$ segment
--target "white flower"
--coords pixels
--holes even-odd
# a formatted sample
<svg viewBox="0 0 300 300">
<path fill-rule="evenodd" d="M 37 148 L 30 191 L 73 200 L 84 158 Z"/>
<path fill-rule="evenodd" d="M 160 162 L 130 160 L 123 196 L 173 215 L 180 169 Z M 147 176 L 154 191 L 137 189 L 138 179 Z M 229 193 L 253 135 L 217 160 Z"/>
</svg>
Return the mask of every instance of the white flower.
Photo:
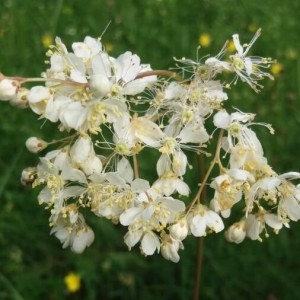
<svg viewBox="0 0 300 300">
<path fill-rule="evenodd" d="M 210 204 L 210 208 L 214 210 L 214 211 L 218 213 L 220 212 L 223 217 L 229 217 L 231 210 L 232 206 L 241 200 L 243 193 L 243 187 L 246 182 L 251 178 L 251 174 L 245 170 L 235 169 L 229 169 L 225 174 L 217 176 L 212 182 L 210 186 L 216 190 L 213 198 Z"/>
<path fill-rule="evenodd" d="M 128 226 L 128 231 L 124 238 L 125 242 L 129 248 L 133 247 L 137 243 L 141 240 L 141 249 L 144 254 L 148 255 L 152 255 L 155 251 L 160 249 L 160 244 L 158 236 L 155 232 L 161 232 L 169 224 L 173 222 L 178 214 L 184 212 L 185 208 L 185 204 L 181 201 L 168 197 L 158 197 L 157 199 L 147 202 L 142 202 L 136 207 L 129 208 L 120 215 L 120 223 L 124 226 Z"/>
<path fill-rule="evenodd" d="M 255 116 L 254 114 L 245 113 L 239 112 L 235 112 L 229 115 L 225 110 L 221 110 L 214 115 L 214 125 L 218 128 L 226 129 L 228 133 L 227 140 L 227 144 L 223 144 L 223 148 L 227 151 L 232 149 L 238 142 L 242 144 L 246 149 L 247 147 L 251 149 L 262 155 L 263 153 L 262 147 L 254 131 L 248 128 Z M 261 124 L 262 125 L 269 127 L 269 125 Z"/>
<path fill-rule="evenodd" d="M 230 228 L 226 230 L 225 235 L 227 241 L 232 242 L 238 244 L 242 242 L 245 238 L 246 237 L 245 220 L 241 220 L 241 221 L 235 223 L 229 227 Z"/>
<path fill-rule="evenodd" d="M 277 203 L 277 199 L 279 195 L 278 189 L 277 188 L 281 182 L 281 180 L 277 177 L 267 177 L 259 180 L 251 186 L 251 189 L 247 192 L 246 197 L 246 211 L 247 213 L 252 211 L 255 200 L 262 199 L 262 198 L 266 201 L 270 201 L 275 204 Z"/>
<path fill-rule="evenodd" d="M 85 36 L 84 42 L 76 42 L 72 44 L 72 48 L 74 53 L 77 57 L 81 58 L 85 61 L 89 60 L 90 59 L 94 56 L 102 51 L 102 45 L 99 39 L 96 39 L 89 36 Z"/>
<path fill-rule="evenodd" d="M 211 229 L 213 231 L 217 233 L 223 230 L 224 229 L 224 225 L 222 220 L 220 216 L 216 213 L 214 211 L 210 210 L 205 206 L 201 204 L 200 203 L 188 217 L 188 221 L 191 233 L 195 236 L 198 237 L 202 236 L 206 236 L 206 233 L 207 229 Z"/>
<path fill-rule="evenodd" d="M 85 249 L 85 248 L 90 246 L 94 240 L 94 233 L 92 229 L 88 226 L 85 223 L 83 216 L 79 214 L 77 222 L 74 224 L 69 223 L 68 221 L 61 216 L 54 225 L 51 231 L 51 234 L 55 234 L 55 236 L 59 239 L 63 246 L 63 248 L 70 246 L 71 250 L 76 253 L 82 253 Z"/>
<path fill-rule="evenodd" d="M 259 209 L 261 210 L 256 214 L 250 214 L 246 217 L 245 222 L 246 236 L 253 240 L 263 241 L 262 240 L 260 236 L 260 235 L 265 228 L 265 236 L 267 237 L 269 236 L 266 230 L 265 224 L 271 227 L 276 233 L 282 228 L 283 224 L 283 222 L 279 219 L 278 215 L 273 214 L 268 212 L 263 209 Z"/>
<path fill-rule="evenodd" d="M 181 249 L 183 249 L 183 245 L 181 241 L 179 240 L 174 239 L 172 236 L 165 234 L 164 234 L 162 238 L 162 242 L 160 250 L 163 257 L 166 259 L 176 263 L 179 262 L 180 258 L 178 254 L 178 250 Z"/>
<path fill-rule="evenodd" d="M 178 192 L 179 194 L 184 196 L 188 196 L 190 192 L 189 186 L 181 179 L 178 176 L 178 175 L 172 172 L 165 172 L 153 183 L 152 188 L 158 193 L 163 195 L 168 196 L 172 195 L 174 192 Z"/>
<path fill-rule="evenodd" d="M 268 68 L 272 60 L 269 58 L 264 58 L 255 56 L 253 57 L 249 56 L 249 57 L 246 56 L 253 44 L 260 35 L 262 30 L 260 28 L 255 34 L 250 43 L 246 45 L 245 49 L 240 43 L 238 34 L 233 34 L 233 40 L 237 53 L 230 56 L 231 66 L 236 73 L 238 77 L 240 77 L 242 81 L 244 81 L 250 85 L 256 92 L 258 91 L 257 87 L 263 87 L 256 82 L 262 79 L 265 77 L 273 78 L 270 74 L 261 70 L 261 68 Z"/>
<path fill-rule="evenodd" d="M 128 51 L 118 57 L 114 62 L 114 69 L 115 81 L 116 83 L 112 90 L 119 94 L 119 88 L 121 88 L 121 93 L 124 95 L 135 95 L 142 92 L 148 85 L 153 83 L 157 80 L 156 76 L 147 76 L 143 78 L 135 79 L 139 74 L 143 72 L 150 71 L 151 69 L 149 65 L 140 65 L 140 58 L 136 54 L 132 54 L 132 53 Z"/>
</svg>

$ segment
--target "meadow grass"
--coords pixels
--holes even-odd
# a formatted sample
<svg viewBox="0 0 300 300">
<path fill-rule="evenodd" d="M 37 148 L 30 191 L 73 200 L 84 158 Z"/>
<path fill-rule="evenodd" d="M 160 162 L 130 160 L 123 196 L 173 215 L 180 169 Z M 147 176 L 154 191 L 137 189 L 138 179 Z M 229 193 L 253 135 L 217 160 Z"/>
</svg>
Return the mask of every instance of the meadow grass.
<svg viewBox="0 0 300 300">
<path fill-rule="evenodd" d="M 155 68 L 168 68 L 174 66 L 173 57 L 189 57 L 196 60 L 200 34 L 206 33 L 211 37 L 211 44 L 198 50 L 199 57 L 217 53 L 233 33 L 239 33 L 242 41 L 249 41 L 256 29 L 261 27 L 263 34 L 252 49 L 252 53 L 276 58 L 282 67 L 273 82 L 265 82 L 265 89 L 259 94 L 255 94 L 251 89 L 239 82 L 229 95 L 232 106 L 257 114 L 257 120 L 272 123 L 277 134 L 270 136 L 268 132 L 260 129 L 258 133 L 270 163 L 278 173 L 300 169 L 299 151 L 300 147 L 299 127 L 300 119 L 300 70 L 299 47 L 300 28 L 299 19 L 300 2 L 296 0 L 283 2 L 268 0 L 263 1 L 205 0 L 138 0 L 42 1 L 2 0 L 0 14 L 0 71 L 8 75 L 36 76 L 45 69 L 44 65 L 46 46 L 55 36 L 60 36 L 69 47 L 73 41 L 80 41 L 87 35 L 97 37 L 103 34 L 102 41 L 111 55 L 116 56 L 127 50 L 137 53 L 145 63 L 150 63 Z M 36 199 L 37 192 L 22 187 L 19 180 L 22 169 L 37 163 L 37 156 L 25 152 L 24 142 L 30 136 L 36 135 L 50 140 L 55 137 L 52 126 L 36 121 L 36 117 L 29 111 L 18 110 L 1 102 L 0 113 L 1 118 L 0 127 L 1 141 L 0 158 L 0 299 L 144 299 L 190 299 L 193 285 L 195 258 L 195 239 L 188 239 L 185 243 L 185 250 L 180 252 L 181 261 L 177 264 L 166 261 L 158 255 L 151 257 L 142 257 L 137 249 L 128 252 L 123 240 L 124 230 L 94 216 L 89 216 L 90 222 L 95 231 L 96 241 L 83 255 L 76 255 L 68 249 L 63 250 L 58 240 L 49 234 L 48 213 L 38 206 Z M 300 224 L 291 224 L 291 229 L 284 229 L 277 237 L 273 234 L 261 243 L 248 240 L 237 246 L 226 242 L 222 234 L 208 236 L 204 241 L 204 252 L 201 299 L 299 299 L 300 263 L 298 256 L 300 249 Z M 70 271 L 81 276 L 81 287 L 76 293 L 69 293 L 63 280 Z"/>
</svg>

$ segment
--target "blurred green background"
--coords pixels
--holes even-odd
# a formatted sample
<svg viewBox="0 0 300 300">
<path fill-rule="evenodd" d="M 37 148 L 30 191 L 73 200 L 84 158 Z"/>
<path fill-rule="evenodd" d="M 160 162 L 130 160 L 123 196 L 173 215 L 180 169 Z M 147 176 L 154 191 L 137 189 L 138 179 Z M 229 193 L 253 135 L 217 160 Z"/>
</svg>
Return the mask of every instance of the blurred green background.
<svg viewBox="0 0 300 300">
<path fill-rule="evenodd" d="M 230 39 L 232 33 L 239 33 L 242 42 L 248 42 L 257 28 L 262 27 L 262 36 L 255 44 L 250 53 L 265 56 L 270 56 L 278 60 L 279 72 L 275 70 L 276 81 L 265 81 L 265 89 L 257 95 L 247 86 L 239 82 L 229 93 L 231 105 L 245 111 L 257 113 L 257 121 L 272 123 L 276 131 L 275 136 L 270 136 L 266 130 L 257 128 L 269 162 L 278 173 L 300 169 L 299 151 L 300 147 L 299 127 L 300 119 L 300 71 L 299 48 L 300 26 L 299 22 L 300 0 L 283 1 L 185 0 L 55 0 L 50 1 L 20 0 L 1 0 L 0 17 L 0 71 L 7 75 L 37 76 L 45 69 L 44 65 L 46 46 L 55 36 L 60 36 L 69 48 L 72 42 L 82 40 L 87 35 L 99 37 L 110 21 L 102 41 L 111 55 L 116 56 L 127 50 L 137 53 L 144 63 L 151 63 L 152 67 L 161 69 L 173 66 L 172 57 L 188 57 L 196 60 L 200 34 L 208 34 L 211 38 L 211 44 L 200 49 L 199 56 L 218 53 L 226 39 Z M 95 229 L 96 241 L 83 255 L 75 255 L 68 249 L 62 250 L 59 242 L 55 237 L 49 236 L 48 213 L 38 206 L 36 199 L 37 192 L 23 188 L 19 180 L 21 171 L 26 167 L 37 163 L 37 156 L 27 153 L 23 144 L 28 137 L 36 135 L 49 140 L 55 136 L 51 129 L 41 128 L 42 122 L 36 122 L 36 116 L 28 111 L 18 110 L 5 103 L 0 104 L 0 133 L 1 137 L 0 166 L 0 299 L 191 299 L 194 275 L 196 240 L 192 238 L 185 241 L 185 250 L 180 252 L 181 261 L 177 264 L 166 261 L 158 255 L 146 258 L 139 255 L 138 248 L 128 252 L 123 242 L 123 230 L 91 215 L 88 222 Z M 223 233 L 205 238 L 201 299 L 300 299 L 299 287 L 300 277 L 300 224 L 291 224 L 291 230 L 283 229 L 279 236 L 272 236 L 261 243 L 248 240 L 238 246 L 225 242 Z M 69 272 L 81 278 L 80 288 L 75 292 L 70 291 L 64 281 Z"/>
</svg>

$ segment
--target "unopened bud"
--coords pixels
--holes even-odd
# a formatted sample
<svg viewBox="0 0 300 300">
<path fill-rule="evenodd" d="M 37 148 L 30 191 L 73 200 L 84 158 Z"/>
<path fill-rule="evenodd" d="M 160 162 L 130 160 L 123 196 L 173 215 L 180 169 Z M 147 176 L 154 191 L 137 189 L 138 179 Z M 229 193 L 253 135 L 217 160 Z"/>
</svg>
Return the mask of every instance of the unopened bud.
<svg viewBox="0 0 300 300">
<path fill-rule="evenodd" d="M 245 238 L 246 234 L 245 226 L 245 222 L 246 221 L 242 220 L 238 222 L 237 222 L 230 226 L 228 230 L 225 233 L 225 238 L 228 240 L 226 241 L 232 242 L 238 244 L 242 242 Z"/>
<path fill-rule="evenodd" d="M 179 240 L 181 241 L 185 239 L 188 233 L 188 224 L 186 218 L 184 218 L 186 217 L 182 218 L 174 224 L 169 227 L 169 230 L 170 234 L 174 239 Z"/>
<path fill-rule="evenodd" d="M 0 100 L 7 101 L 8 101 L 14 98 L 20 85 L 18 81 L 5 78 L 0 81 Z"/>
<path fill-rule="evenodd" d="M 24 88 L 20 88 L 17 92 L 17 93 L 14 98 L 10 100 L 10 103 L 11 105 L 21 109 L 29 107 L 28 106 L 28 98 L 27 100 L 28 89 Z"/>
<path fill-rule="evenodd" d="M 48 145 L 48 143 L 43 140 L 36 137 L 31 137 L 27 139 L 25 144 L 27 148 L 30 152 L 35 153 L 39 152 L 46 148 Z"/>
<path fill-rule="evenodd" d="M 36 178 L 36 168 L 34 167 L 28 167 L 24 169 L 21 174 L 21 181 L 22 185 L 27 186 L 32 186 L 32 184 Z"/>
</svg>

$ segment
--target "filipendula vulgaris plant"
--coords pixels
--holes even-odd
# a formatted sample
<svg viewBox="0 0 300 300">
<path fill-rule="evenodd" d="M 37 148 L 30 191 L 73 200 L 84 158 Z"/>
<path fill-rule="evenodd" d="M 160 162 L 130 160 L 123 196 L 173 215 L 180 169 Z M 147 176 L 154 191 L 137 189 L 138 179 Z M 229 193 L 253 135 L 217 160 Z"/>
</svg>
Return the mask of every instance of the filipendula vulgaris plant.
<svg viewBox="0 0 300 300">
<path fill-rule="evenodd" d="M 239 244 L 246 238 L 260 241 L 270 229 L 278 233 L 283 226 L 288 227 L 290 222 L 300 220 L 300 187 L 290 181 L 300 178 L 300 173 L 290 172 L 278 175 L 268 163 L 259 140 L 251 125 L 263 125 L 273 134 L 273 128 L 268 124 L 254 122 L 255 114 L 234 109 L 230 112 L 224 109 L 223 102 L 228 100 L 226 89 L 232 87 L 240 79 L 257 92 L 262 88 L 261 79 L 273 77 L 265 71 L 273 63 L 272 59 L 248 55 L 249 50 L 260 34 L 259 29 L 249 44 L 241 45 L 238 34 L 233 34 L 234 54 L 226 55 L 227 45 L 215 56 L 196 61 L 184 58 L 176 60 L 175 70 L 152 70 L 149 64 L 141 64 L 139 56 L 128 51 L 115 58 L 106 52 L 100 40 L 87 36 L 84 41 L 73 43 L 70 52 L 59 37 L 46 53 L 48 68 L 39 78 L 8 77 L 0 73 L 0 98 L 19 108 L 29 108 L 41 119 L 58 124 L 58 130 L 69 135 L 60 140 L 48 142 L 35 137 L 27 138 L 26 147 L 33 153 L 44 152 L 37 166 L 24 169 L 21 176 L 21 183 L 34 187 L 41 186 L 37 201 L 50 211 L 49 223 L 52 232 L 62 243 L 63 248 L 68 247 L 77 254 L 82 252 L 94 241 L 94 232 L 84 218 L 84 211 L 89 210 L 97 216 L 125 226 L 128 230 L 123 239 L 129 249 L 139 244 L 142 255 L 151 255 L 158 251 L 165 259 L 179 262 L 179 249 L 183 249 L 183 241 L 189 235 L 200 237 L 225 231 L 226 240 Z M 185 174 L 192 167 L 188 160 L 187 151 L 203 155 L 210 163 L 205 175 L 200 178 L 195 195 L 191 195 L 189 183 L 185 181 Z M 156 169 L 149 166 L 149 172 L 156 172 L 153 182 L 140 177 L 139 155 L 145 147 L 157 153 Z M 225 229 L 223 219 L 229 217 L 232 209 L 239 202 L 242 217 Z M 212 198 L 207 204 L 200 200 L 207 186 L 213 190 Z M 223 83 L 218 79 L 223 72 L 234 74 L 229 81 Z M 216 141 L 214 151 L 207 151 L 212 139 Z M 38 85 L 25 88 L 27 83 Z M 212 177 L 213 170 L 218 174 Z M 45 153 L 47 147 L 52 149 Z"/>
</svg>

